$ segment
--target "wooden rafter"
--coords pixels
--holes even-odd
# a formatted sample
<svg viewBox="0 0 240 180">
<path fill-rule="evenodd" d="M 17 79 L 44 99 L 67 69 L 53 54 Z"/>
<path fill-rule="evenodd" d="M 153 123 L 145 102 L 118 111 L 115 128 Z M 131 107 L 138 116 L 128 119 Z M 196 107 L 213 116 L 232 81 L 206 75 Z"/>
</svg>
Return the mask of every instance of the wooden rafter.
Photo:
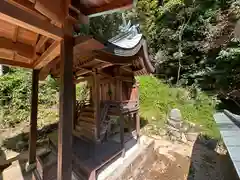
<svg viewBox="0 0 240 180">
<path fill-rule="evenodd" d="M 102 51 L 96 51 L 95 57 L 97 61 L 103 62 L 107 62 L 117 65 L 128 65 L 132 64 L 132 61 L 138 57 L 134 56 L 127 57 L 123 56 L 119 56 L 112 54 Z"/>
<path fill-rule="evenodd" d="M 122 69 L 128 72 L 133 72 L 133 70 L 128 66 L 130 65 L 126 66 L 121 66 L 121 70 Z"/>
<path fill-rule="evenodd" d="M 35 51 L 37 52 L 41 52 L 40 51 L 49 38 L 45 36 L 41 36 L 35 47 Z"/>
<path fill-rule="evenodd" d="M 93 67 L 93 69 L 101 69 L 114 65 L 111 63 L 102 63 L 100 64 L 99 64 Z"/>
<path fill-rule="evenodd" d="M 30 30 L 37 33 L 47 36 L 56 40 L 61 40 L 62 38 L 62 30 L 59 28 L 53 25 L 48 21 L 47 20 L 43 20 L 37 17 L 30 14 L 22 9 L 19 8 L 3 0 L 1 1 L 0 10 L 0 19 L 19 26 Z"/>
<path fill-rule="evenodd" d="M 80 70 L 75 73 L 75 75 L 78 76 L 76 77 L 81 76 L 90 72 L 92 72 L 92 71 L 87 69 L 81 68 Z"/>
<path fill-rule="evenodd" d="M 51 60 L 55 59 L 60 53 L 60 42 L 56 41 L 52 43 L 50 47 L 46 50 L 34 64 L 34 69 L 39 69 L 43 67 L 48 64 Z"/>
<path fill-rule="evenodd" d="M 18 54 L 28 58 L 33 58 L 34 54 L 34 50 L 32 46 L 25 44 L 19 42 L 15 43 L 11 40 L 1 37 L 0 38 L 0 49 L 4 49 L 11 50 L 18 53 Z"/>
</svg>

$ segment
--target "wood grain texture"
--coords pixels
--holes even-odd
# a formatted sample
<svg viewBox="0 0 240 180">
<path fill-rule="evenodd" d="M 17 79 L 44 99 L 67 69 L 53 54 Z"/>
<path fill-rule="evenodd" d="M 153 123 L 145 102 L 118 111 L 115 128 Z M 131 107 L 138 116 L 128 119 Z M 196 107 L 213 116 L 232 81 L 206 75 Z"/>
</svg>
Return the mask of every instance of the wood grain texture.
<svg viewBox="0 0 240 180">
<path fill-rule="evenodd" d="M 28 63 L 21 62 L 5 59 L 1 59 L 0 57 L 0 64 L 8 66 L 19 67 L 31 69 L 32 67 L 32 65 Z M 0 49 L 0 53 L 1 55 L 1 51 Z"/>
<path fill-rule="evenodd" d="M 50 37 L 57 40 L 61 40 L 63 35 L 62 34 L 62 30 L 59 28 L 53 25 L 48 21 L 47 20 L 43 20 L 37 17 L 30 14 L 22 9 L 19 8 L 5 1 L 3 1 L 1 2 L 0 11 L 0 19 L 8 22 L 21 27 L 25 28 L 34 32 L 40 34 Z"/>
<path fill-rule="evenodd" d="M 60 64 L 61 62 L 60 83 L 60 117 L 58 135 L 58 161 L 57 180 L 67 180 L 71 179 L 72 173 L 72 140 L 73 118 L 73 98 L 71 98 L 73 95 L 73 73 L 72 69 L 73 65 L 73 37 L 65 35 L 64 39 L 61 43 L 61 59 Z"/>
<path fill-rule="evenodd" d="M 47 17 L 44 16 L 37 11 L 36 10 L 34 7 L 34 4 L 36 3 L 31 2 L 28 0 L 6 0 L 6 1 L 23 10 L 30 14 L 35 16 L 43 20 L 47 20 Z"/>
<path fill-rule="evenodd" d="M 49 38 L 45 36 L 41 36 L 37 43 L 35 47 L 35 51 L 37 52 L 41 52 L 40 51 L 45 44 Z"/>
<path fill-rule="evenodd" d="M 50 0 L 52 1 L 46 0 L 36 0 L 36 2 L 34 6 L 34 8 L 40 12 L 47 17 L 56 22 L 62 24 L 64 20 L 67 15 L 65 12 L 64 8 L 63 10 L 64 2 L 66 1 L 62 0 Z"/>
<path fill-rule="evenodd" d="M 30 123 L 30 127 L 29 138 L 30 136 L 29 143 L 29 157 L 28 161 L 30 165 L 31 164 L 35 163 L 36 159 L 36 150 L 37 132 L 37 119 L 38 101 L 38 77 L 39 71 L 37 70 L 33 70 L 32 75 L 32 88 L 31 105 L 31 110 Z"/>
<path fill-rule="evenodd" d="M 56 41 L 54 42 L 50 45 L 50 46 L 37 60 L 34 64 L 34 68 L 37 69 L 39 69 L 43 67 L 49 63 L 58 56 L 59 56 L 60 52 L 60 42 Z"/>
<path fill-rule="evenodd" d="M 34 54 L 34 48 L 32 46 L 18 42 L 15 43 L 11 40 L 4 38 L 0 37 L 0 49 L 4 49 L 11 50 L 14 52 L 18 53 L 20 55 L 24 56 L 28 58 L 33 58 Z"/>
</svg>

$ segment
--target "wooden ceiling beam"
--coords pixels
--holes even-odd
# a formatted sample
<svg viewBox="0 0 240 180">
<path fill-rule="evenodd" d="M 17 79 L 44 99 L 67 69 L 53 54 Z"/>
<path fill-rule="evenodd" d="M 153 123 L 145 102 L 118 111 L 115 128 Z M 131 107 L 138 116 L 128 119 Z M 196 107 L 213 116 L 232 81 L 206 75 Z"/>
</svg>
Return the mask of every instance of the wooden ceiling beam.
<svg viewBox="0 0 240 180">
<path fill-rule="evenodd" d="M 53 42 L 50 46 L 37 60 L 34 64 L 34 69 L 40 69 L 46 65 L 54 59 L 60 54 L 60 42 L 58 41 L 54 41 L 56 42 Z"/>
<path fill-rule="evenodd" d="M 0 58 L 0 64 L 10 66 L 21 67 L 31 69 L 32 67 L 32 65 L 28 63 L 20 62 L 11 60 L 3 59 Z"/>
<path fill-rule="evenodd" d="M 41 34 L 59 41 L 62 39 L 63 35 L 62 29 L 57 27 L 53 25 L 48 21 L 47 20 L 43 20 L 29 13 L 24 10 L 13 5 L 3 0 L 1 1 L 0 10 L 0 19 L 27 29 L 39 34 Z"/>
<path fill-rule="evenodd" d="M 62 25 L 64 20 L 67 15 L 65 12 L 65 7 L 64 2 L 68 1 L 66 0 L 36 0 L 36 2 L 34 6 L 35 9 L 40 12 L 44 15 L 49 18 L 55 22 L 56 22 Z"/>
<path fill-rule="evenodd" d="M 15 43 L 11 40 L 1 37 L 0 38 L 0 49 L 4 49 L 11 50 L 25 57 L 30 58 L 30 59 L 34 57 L 34 48 L 32 46 L 25 44 L 19 42 Z"/>
<path fill-rule="evenodd" d="M 41 36 L 35 47 L 35 51 L 37 52 L 41 52 L 40 51 L 45 44 L 49 38 L 45 36 Z"/>
<path fill-rule="evenodd" d="M 37 11 L 36 10 L 34 7 L 34 4 L 36 3 L 31 2 L 28 0 L 5 0 L 8 2 L 11 4 L 12 4 L 17 7 L 31 14 L 32 15 L 33 15 L 43 20 L 47 20 L 47 17 L 44 16 Z"/>
<path fill-rule="evenodd" d="M 73 3 L 72 4 L 75 8 L 80 9 L 81 12 L 86 15 L 95 16 L 104 14 L 111 13 L 121 10 L 126 9 L 130 9 L 133 5 L 133 0 L 129 0 L 111 1 L 95 1 L 94 0 L 94 4 L 90 4 L 93 3 L 93 2 L 89 1 L 85 1 L 85 3 L 82 3 L 82 1 L 76 0 L 71 2 Z"/>
</svg>

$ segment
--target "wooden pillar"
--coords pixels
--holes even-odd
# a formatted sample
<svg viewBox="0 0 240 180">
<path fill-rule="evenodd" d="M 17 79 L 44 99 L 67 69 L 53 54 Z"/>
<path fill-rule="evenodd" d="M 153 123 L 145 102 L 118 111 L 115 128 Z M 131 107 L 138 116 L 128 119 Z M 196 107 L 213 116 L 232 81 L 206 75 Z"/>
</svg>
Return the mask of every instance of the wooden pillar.
<svg viewBox="0 0 240 180">
<path fill-rule="evenodd" d="M 74 82 L 73 87 L 73 97 L 72 95 L 73 99 L 73 131 L 75 129 L 76 119 L 76 85 Z"/>
<path fill-rule="evenodd" d="M 72 71 L 73 65 L 73 47 L 74 43 L 73 38 L 71 33 L 68 34 L 64 34 L 63 40 L 61 42 L 61 49 L 60 72 L 60 100 L 59 104 L 60 108 L 60 118 L 58 132 L 58 161 L 57 180 L 67 180 L 71 179 L 72 175 L 72 140 L 73 118 L 73 69 Z"/>
<path fill-rule="evenodd" d="M 37 132 L 37 119 L 38 101 L 38 92 L 39 74 L 39 70 L 33 70 L 32 75 L 32 88 L 31 103 L 31 107 L 30 124 L 29 142 L 29 155 L 28 164 L 30 165 L 35 163 L 36 159 L 36 150 Z"/>
<path fill-rule="evenodd" d="M 140 121 L 139 112 L 138 110 L 135 114 L 136 124 L 136 128 L 137 142 L 140 143 Z"/>
<path fill-rule="evenodd" d="M 140 143 L 140 122 L 139 109 L 136 113 L 136 130 L 137 138 L 137 142 Z M 140 98 L 139 83 L 140 82 L 136 82 L 136 85 L 137 99 L 138 106 L 139 108 Z"/>
<path fill-rule="evenodd" d="M 122 151 L 122 156 L 125 156 L 125 152 L 124 137 L 124 117 L 121 111 L 120 113 L 120 139 Z"/>
<path fill-rule="evenodd" d="M 125 152 L 124 137 L 124 117 L 122 113 L 122 108 L 120 103 L 119 107 L 120 123 L 120 139 L 122 151 L 122 153 L 123 151 L 122 156 L 125 156 Z M 117 101 L 120 101 L 121 103 L 122 99 L 122 81 L 118 79 L 116 79 L 116 93 Z"/>
<path fill-rule="evenodd" d="M 132 133 L 132 126 L 133 128 L 132 123 L 132 113 L 129 113 L 128 118 L 128 132 L 131 133 Z"/>
<path fill-rule="evenodd" d="M 100 88 L 99 75 L 98 75 L 96 70 L 94 70 L 93 73 L 93 79 L 94 97 L 93 95 L 94 101 L 93 99 L 94 103 L 95 116 L 96 130 L 96 140 L 98 141 L 100 138 L 100 129 L 101 119 L 100 115 L 101 117 L 100 106 Z"/>
</svg>

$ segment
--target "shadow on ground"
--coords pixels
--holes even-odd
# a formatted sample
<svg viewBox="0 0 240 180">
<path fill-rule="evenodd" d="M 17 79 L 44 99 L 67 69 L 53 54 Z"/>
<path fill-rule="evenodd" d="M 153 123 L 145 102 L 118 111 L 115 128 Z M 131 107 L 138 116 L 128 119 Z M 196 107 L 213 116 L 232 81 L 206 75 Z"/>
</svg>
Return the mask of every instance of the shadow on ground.
<svg viewBox="0 0 240 180">
<path fill-rule="evenodd" d="M 31 173 L 27 172 L 26 171 L 25 169 L 28 157 L 28 149 L 29 133 L 27 132 L 22 132 L 4 140 L 3 141 L 2 146 L 0 150 L 0 180 L 16 180 L 20 179 L 25 180 L 30 180 L 31 178 Z M 42 128 L 37 131 L 38 137 L 37 146 L 39 147 L 46 143 L 48 141 L 47 134 L 51 132 L 56 129 L 57 129 L 57 123 L 53 124 L 51 124 L 46 126 Z M 6 152 L 1 149 L 7 149 L 7 154 L 6 156 Z"/>
<path fill-rule="evenodd" d="M 16 135 L 12 137 L 8 138 L 3 141 L 3 143 L 2 147 L 8 149 L 12 150 L 16 152 L 21 152 L 28 149 L 29 133 L 27 132 L 23 132 L 21 133 Z M 58 125 L 59 124 L 56 123 L 48 125 L 40 129 L 38 129 L 37 134 L 38 140 L 37 145 L 40 146 L 44 143 L 46 143 L 47 134 L 57 129 Z"/>
<path fill-rule="evenodd" d="M 239 179 L 235 170 L 232 162 L 228 154 L 227 153 L 219 152 L 221 153 L 216 152 L 218 141 L 216 140 L 201 136 L 198 136 L 197 140 L 196 141 L 193 146 L 192 153 L 190 160 L 190 166 L 188 174 L 187 180 L 239 180 Z"/>
</svg>

